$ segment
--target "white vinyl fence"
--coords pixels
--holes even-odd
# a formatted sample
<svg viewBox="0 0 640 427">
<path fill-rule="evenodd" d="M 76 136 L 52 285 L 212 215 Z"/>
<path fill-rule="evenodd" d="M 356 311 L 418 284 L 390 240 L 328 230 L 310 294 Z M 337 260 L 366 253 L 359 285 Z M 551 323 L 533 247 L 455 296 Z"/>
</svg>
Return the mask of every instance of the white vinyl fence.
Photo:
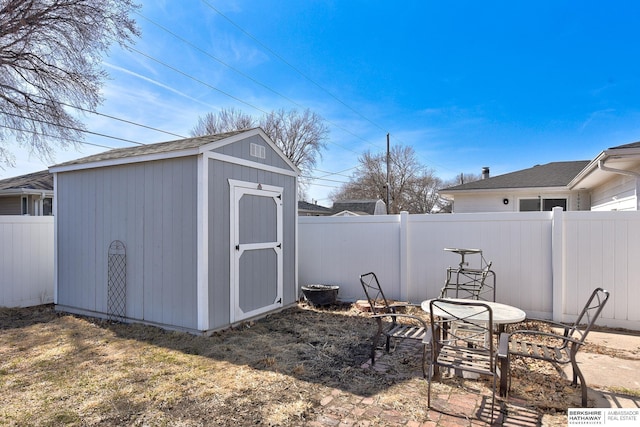
<svg viewBox="0 0 640 427">
<path fill-rule="evenodd" d="M 54 280 L 54 218 L 38 216 L 0 216 L 0 307 L 22 307 L 38 305 L 53 302 Z"/>
<path fill-rule="evenodd" d="M 640 212 L 567 212 L 557 209 L 552 212 L 419 215 L 395 215 L 352 217 L 299 217 L 298 260 L 299 284 L 340 284 L 339 299 L 351 301 L 364 298 L 358 275 L 372 271 L 378 275 L 389 298 L 416 303 L 437 296 L 445 280 L 446 268 L 459 264 L 459 255 L 444 251 L 444 247 L 479 248 L 497 276 L 497 301 L 520 307 L 530 316 L 573 321 L 593 288 L 600 286 L 610 291 L 612 295 L 598 324 L 640 330 Z M 53 217 L 0 216 L 0 307 L 30 306 L 53 302 L 54 282 L 54 234 Z M 468 257 L 471 266 L 480 265 L 476 254 Z"/>
<path fill-rule="evenodd" d="M 497 277 L 497 301 L 520 307 L 531 317 L 552 318 L 559 321 L 573 321 L 593 289 L 599 286 L 611 291 L 611 297 L 598 324 L 640 330 L 640 212 L 564 212 L 558 208 L 552 212 L 415 215 L 406 214 L 382 216 L 344 217 L 299 217 L 299 284 L 325 284 L 340 285 L 339 299 L 351 301 L 364 298 L 358 275 L 372 271 L 377 273 L 388 298 L 418 303 L 425 299 L 436 297 L 445 280 L 446 268 L 460 263 L 459 255 L 442 250 L 449 247 L 482 249 L 484 258 L 491 263 Z M 479 255 L 471 255 L 467 258 L 471 266 L 480 266 Z"/>
</svg>

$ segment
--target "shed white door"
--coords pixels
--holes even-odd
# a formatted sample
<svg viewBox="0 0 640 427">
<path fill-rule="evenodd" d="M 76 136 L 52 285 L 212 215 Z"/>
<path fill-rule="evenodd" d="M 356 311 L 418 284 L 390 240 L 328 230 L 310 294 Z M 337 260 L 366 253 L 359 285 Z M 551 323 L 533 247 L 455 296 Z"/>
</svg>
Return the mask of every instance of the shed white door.
<svg viewBox="0 0 640 427">
<path fill-rule="evenodd" d="M 236 322 L 282 307 L 283 279 L 282 240 L 282 188 L 240 181 L 230 180 L 231 208 L 231 293 L 231 323 Z"/>
</svg>

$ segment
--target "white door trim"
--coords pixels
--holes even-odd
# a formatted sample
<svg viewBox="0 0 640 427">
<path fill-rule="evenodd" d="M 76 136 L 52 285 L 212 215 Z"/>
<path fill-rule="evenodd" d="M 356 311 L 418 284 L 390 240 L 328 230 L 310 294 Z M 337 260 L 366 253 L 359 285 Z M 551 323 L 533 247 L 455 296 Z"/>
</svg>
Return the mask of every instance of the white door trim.
<svg viewBox="0 0 640 427">
<path fill-rule="evenodd" d="M 283 306 L 283 259 L 282 255 L 283 233 L 283 219 L 282 198 L 283 188 L 279 187 L 229 179 L 230 193 L 230 302 L 230 322 L 234 323 L 279 308 Z M 239 270 L 240 258 L 246 251 L 272 249 L 276 253 L 277 265 L 277 285 L 276 296 L 271 304 L 252 310 L 244 312 L 240 306 Z M 246 195 L 251 195 L 263 197 L 269 197 L 273 199 L 277 209 L 276 218 L 276 241 L 244 244 L 240 244 L 239 205 L 241 198 Z"/>
</svg>

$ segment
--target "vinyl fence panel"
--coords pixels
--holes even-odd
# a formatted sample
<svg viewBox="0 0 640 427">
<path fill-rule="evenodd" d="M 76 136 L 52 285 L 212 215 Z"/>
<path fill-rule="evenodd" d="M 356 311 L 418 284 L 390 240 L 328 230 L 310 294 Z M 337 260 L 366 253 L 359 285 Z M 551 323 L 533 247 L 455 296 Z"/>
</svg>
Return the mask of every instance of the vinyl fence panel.
<svg viewBox="0 0 640 427">
<path fill-rule="evenodd" d="M 640 212 L 564 212 L 558 208 L 552 212 L 415 215 L 404 214 L 375 217 L 299 217 L 299 285 L 318 283 L 341 285 L 339 297 L 344 300 L 355 300 L 364 298 L 358 279 L 358 275 L 372 270 L 378 274 L 389 298 L 417 303 L 437 296 L 446 278 L 446 268 L 459 264 L 460 256 L 443 249 L 453 247 L 482 249 L 484 258 L 491 263 L 497 278 L 497 301 L 516 306 L 526 311 L 528 316 L 548 318 L 569 322 L 574 320 L 594 288 L 603 287 L 611 292 L 611 297 L 598 324 L 640 330 Z M 472 267 L 480 267 L 479 259 L 471 255 L 466 259 Z"/>
<path fill-rule="evenodd" d="M 54 238 L 53 217 L 23 216 L 0 216 L 0 307 L 28 307 L 53 302 L 54 288 Z"/>
</svg>

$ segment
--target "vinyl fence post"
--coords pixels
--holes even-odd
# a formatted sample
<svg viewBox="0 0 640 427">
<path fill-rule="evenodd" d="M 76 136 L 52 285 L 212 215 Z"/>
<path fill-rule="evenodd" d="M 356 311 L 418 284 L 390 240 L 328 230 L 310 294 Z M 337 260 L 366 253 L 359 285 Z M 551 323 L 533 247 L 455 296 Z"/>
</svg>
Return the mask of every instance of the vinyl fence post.
<svg viewBox="0 0 640 427">
<path fill-rule="evenodd" d="M 565 284 L 564 264 L 565 255 L 563 221 L 563 210 L 560 206 L 552 209 L 551 229 L 551 233 L 552 281 L 552 314 L 553 320 L 559 322 L 563 321 L 564 314 Z"/>
<path fill-rule="evenodd" d="M 408 301 L 408 249 L 408 226 L 409 214 L 405 211 L 400 212 L 400 255 L 399 259 L 400 287 L 400 299 L 403 301 Z"/>
</svg>

